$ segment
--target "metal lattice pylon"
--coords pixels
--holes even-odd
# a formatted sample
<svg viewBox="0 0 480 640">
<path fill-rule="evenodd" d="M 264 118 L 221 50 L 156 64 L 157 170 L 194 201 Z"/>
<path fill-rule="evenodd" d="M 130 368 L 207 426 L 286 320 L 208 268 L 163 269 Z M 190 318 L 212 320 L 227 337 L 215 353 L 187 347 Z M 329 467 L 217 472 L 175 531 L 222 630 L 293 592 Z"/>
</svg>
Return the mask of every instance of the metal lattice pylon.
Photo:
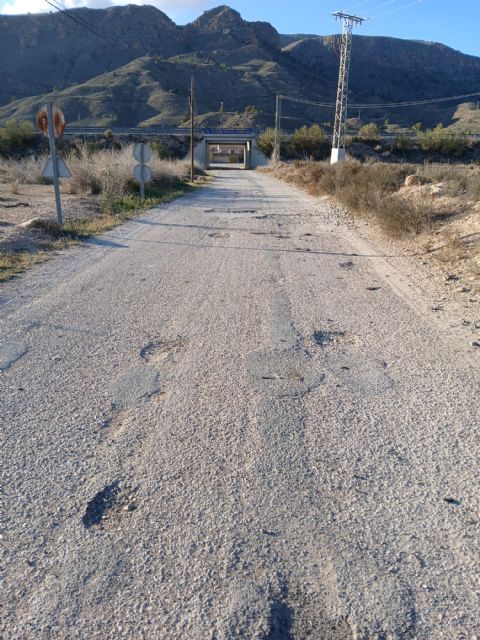
<svg viewBox="0 0 480 640">
<path fill-rule="evenodd" d="M 345 146 L 345 131 L 347 112 L 349 75 L 351 56 L 352 32 L 354 26 L 360 25 L 365 20 L 362 18 L 346 14 L 342 12 L 338 12 L 333 14 L 336 19 L 343 21 L 342 40 L 340 58 L 339 76 L 333 137 L 332 150 L 332 162 L 340 160 L 339 154 L 344 154 Z"/>
</svg>

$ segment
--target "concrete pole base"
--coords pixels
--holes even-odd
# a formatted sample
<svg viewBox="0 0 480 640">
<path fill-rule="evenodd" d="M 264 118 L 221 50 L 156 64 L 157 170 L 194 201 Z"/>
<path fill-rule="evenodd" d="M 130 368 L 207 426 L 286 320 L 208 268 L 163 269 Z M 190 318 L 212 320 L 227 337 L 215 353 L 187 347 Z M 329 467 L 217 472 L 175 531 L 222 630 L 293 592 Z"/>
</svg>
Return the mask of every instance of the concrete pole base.
<svg viewBox="0 0 480 640">
<path fill-rule="evenodd" d="M 332 165 L 345 160 L 346 154 L 346 153 L 345 149 L 341 148 L 332 148 L 331 155 L 331 163 Z"/>
</svg>

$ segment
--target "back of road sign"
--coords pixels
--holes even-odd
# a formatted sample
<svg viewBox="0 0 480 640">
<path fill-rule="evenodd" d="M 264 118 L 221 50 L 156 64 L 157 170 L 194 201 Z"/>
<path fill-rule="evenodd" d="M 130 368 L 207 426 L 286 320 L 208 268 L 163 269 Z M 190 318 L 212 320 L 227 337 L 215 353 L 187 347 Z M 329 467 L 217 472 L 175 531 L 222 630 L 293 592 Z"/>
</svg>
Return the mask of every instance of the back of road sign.
<svg viewBox="0 0 480 640">
<path fill-rule="evenodd" d="M 57 158 L 58 176 L 60 178 L 67 178 L 71 177 L 71 173 L 62 158 Z M 52 159 L 49 157 L 43 171 L 42 176 L 46 178 L 54 178 L 53 170 L 53 166 Z"/>
<path fill-rule="evenodd" d="M 152 156 L 152 152 L 151 147 L 148 143 L 137 143 L 134 147 L 133 154 L 136 161 L 140 163 L 142 162 L 147 163 L 151 160 Z M 142 146 L 143 148 L 143 159 L 142 156 Z"/>
<path fill-rule="evenodd" d="M 144 164 L 143 169 L 143 183 L 147 183 L 151 181 L 152 175 L 150 167 Z M 134 177 L 136 181 L 141 182 L 142 178 L 142 165 L 139 164 L 134 167 Z"/>
</svg>

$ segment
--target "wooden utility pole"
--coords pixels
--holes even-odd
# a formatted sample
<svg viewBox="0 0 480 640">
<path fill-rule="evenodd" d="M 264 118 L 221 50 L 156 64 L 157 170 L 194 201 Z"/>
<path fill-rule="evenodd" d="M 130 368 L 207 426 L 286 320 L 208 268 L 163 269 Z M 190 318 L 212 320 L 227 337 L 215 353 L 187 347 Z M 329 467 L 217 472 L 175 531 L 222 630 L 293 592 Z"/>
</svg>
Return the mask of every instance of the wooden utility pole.
<svg viewBox="0 0 480 640">
<path fill-rule="evenodd" d="M 195 90 L 195 83 L 193 74 L 192 73 L 191 82 L 191 87 L 189 103 L 190 103 L 190 116 L 191 128 L 190 151 L 190 178 L 193 183 L 194 177 L 194 143 L 195 121 L 195 98 L 194 94 Z"/>
</svg>

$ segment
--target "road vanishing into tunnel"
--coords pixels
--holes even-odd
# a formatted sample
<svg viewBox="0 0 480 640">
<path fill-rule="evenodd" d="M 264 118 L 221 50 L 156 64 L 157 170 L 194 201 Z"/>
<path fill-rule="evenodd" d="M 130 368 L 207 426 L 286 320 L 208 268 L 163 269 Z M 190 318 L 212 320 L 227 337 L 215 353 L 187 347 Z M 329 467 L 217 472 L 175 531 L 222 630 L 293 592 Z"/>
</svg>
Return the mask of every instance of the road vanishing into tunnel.
<svg viewBox="0 0 480 640">
<path fill-rule="evenodd" d="M 471 640 L 479 635 L 478 540 L 479 359 L 429 309 L 415 283 L 409 282 L 396 255 L 373 248 L 333 206 L 258 172 L 220 171 L 212 183 L 27 272 L 0 289 L 0 380 L 3 453 L 5 582 L 2 638 L 12 640 L 92 639 L 231 640 L 235 639 L 294 640 Z"/>
</svg>

